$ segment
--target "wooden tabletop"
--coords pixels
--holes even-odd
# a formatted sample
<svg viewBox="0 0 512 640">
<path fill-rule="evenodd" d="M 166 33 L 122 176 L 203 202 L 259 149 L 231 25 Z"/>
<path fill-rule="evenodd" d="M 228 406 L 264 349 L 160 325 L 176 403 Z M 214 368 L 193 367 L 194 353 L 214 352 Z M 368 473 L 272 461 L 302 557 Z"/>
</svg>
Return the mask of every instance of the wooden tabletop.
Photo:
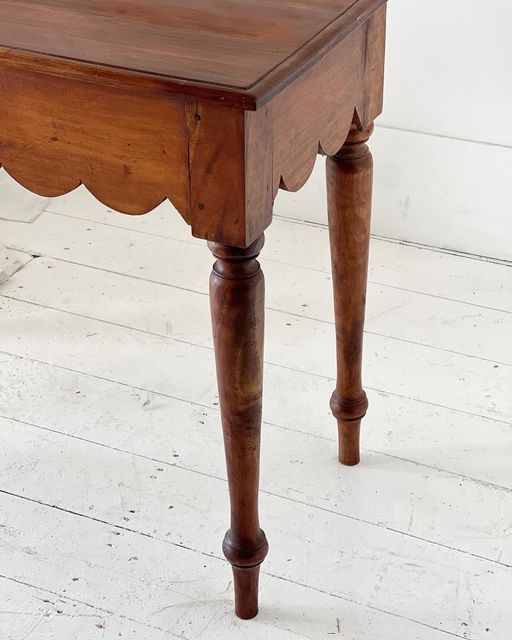
<svg viewBox="0 0 512 640">
<path fill-rule="evenodd" d="M 21 61 L 38 69 L 60 74 L 84 74 L 94 78 L 148 77 L 183 93 L 216 98 L 247 109 L 256 108 L 299 75 L 377 9 L 385 0 L 222 0 L 2 0 L 0 4 L 0 60 Z"/>
</svg>

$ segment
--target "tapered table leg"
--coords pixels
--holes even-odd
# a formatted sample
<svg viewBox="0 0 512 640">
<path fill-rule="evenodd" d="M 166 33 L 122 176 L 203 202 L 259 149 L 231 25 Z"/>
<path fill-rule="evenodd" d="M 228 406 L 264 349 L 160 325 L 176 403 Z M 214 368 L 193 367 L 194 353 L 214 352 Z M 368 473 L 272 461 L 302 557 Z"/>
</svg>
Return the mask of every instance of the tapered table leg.
<svg viewBox="0 0 512 640">
<path fill-rule="evenodd" d="M 238 617 L 248 619 L 258 615 L 258 585 L 260 565 L 266 556 L 269 547 L 264 533 L 260 528 L 258 512 L 259 466 L 262 398 L 264 320 L 264 278 L 257 257 L 263 245 L 263 236 L 246 250 L 218 244 L 208 243 L 216 259 L 210 281 L 210 296 L 219 393 L 227 466 L 231 508 L 231 525 L 224 539 L 223 552 L 233 568 L 235 595 L 235 610 Z"/>
<path fill-rule="evenodd" d="M 328 212 L 333 276 L 337 351 L 337 377 L 336 388 L 331 399 L 331 408 L 338 422 L 339 440 L 339 461 L 346 465 L 356 465 L 360 458 L 359 447 L 361 419 L 365 416 L 368 406 L 366 395 L 362 387 L 362 355 L 369 247 L 373 164 L 371 154 L 366 144 L 374 127 L 361 130 L 353 124 L 346 143 L 336 155 L 327 159 Z"/>
</svg>

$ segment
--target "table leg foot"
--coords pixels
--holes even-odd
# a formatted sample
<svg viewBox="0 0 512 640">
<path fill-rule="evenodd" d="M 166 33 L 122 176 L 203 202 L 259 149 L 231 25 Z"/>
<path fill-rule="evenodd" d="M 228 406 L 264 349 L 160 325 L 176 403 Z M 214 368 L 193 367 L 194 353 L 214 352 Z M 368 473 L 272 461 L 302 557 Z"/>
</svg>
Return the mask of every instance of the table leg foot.
<svg viewBox="0 0 512 640">
<path fill-rule="evenodd" d="M 345 402 L 334 392 L 332 396 L 330 405 L 334 416 L 336 417 L 338 425 L 338 441 L 339 445 L 338 456 L 340 462 L 347 466 L 354 466 L 358 464 L 360 460 L 360 429 L 362 419 L 366 413 L 368 406 L 366 395 L 363 390 L 361 400 L 356 403 L 351 403 Z"/>
<path fill-rule="evenodd" d="M 244 568 L 233 566 L 233 571 L 235 594 L 235 612 L 237 616 L 242 619 L 253 619 L 258 613 L 258 593 L 260 565 L 249 568 Z"/>
</svg>

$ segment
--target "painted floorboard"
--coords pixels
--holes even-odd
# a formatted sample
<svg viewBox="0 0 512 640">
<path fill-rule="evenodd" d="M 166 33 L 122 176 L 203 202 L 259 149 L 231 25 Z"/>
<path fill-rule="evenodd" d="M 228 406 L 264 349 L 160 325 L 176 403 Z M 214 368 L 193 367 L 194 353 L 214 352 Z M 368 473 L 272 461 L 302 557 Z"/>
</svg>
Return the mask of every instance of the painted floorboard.
<svg viewBox="0 0 512 640">
<path fill-rule="evenodd" d="M 230 570 L 224 561 L 150 535 L 143 535 L 125 526 L 120 527 L 92 519 L 90 513 L 79 515 L 4 494 L 0 497 L 1 510 L 6 521 L 0 553 L 4 572 L 19 581 L 27 582 L 42 590 L 48 590 L 108 611 L 115 611 L 117 616 L 190 640 L 201 639 L 224 640 L 226 636 L 251 640 L 282 638 L 289 640 L 327 638 L 333 634 L 345 639 L 386 640 L 395 633 L 416 640 L 436 640 L 447 637 L 445 632 L 380 610 L 373 604 L 369 606 L 350 600 L 342 595 L 309 588 L 284 577 L 265 574 L 262 579 L 261 599 L 262 611 L 256 620 L 244 622 L 233 617 L 230 587 Z M 465 627 L 462 622 L 454 637 L 463 637 Z"/>
<path fill-rule="evenodd" d="M 0 350 L 27 356 L 29 348 L 35 358 L 73 367 L 82 350 L 83 366 L 106 377 L 113 377 L 108 371 L 115 367 L 122 369 L 123 381 L 143 387 L 142 370 L 134 371 L 134 381 L 127 377 L 151 351 L 149 376 L 158 377 L 155 390 L 173 394 L 187 378 L 192 386 L 196 365 L 213 371 L 212 352 L 210 348 L 170 337 L 115 325 L 18 300 L 3 298 L 4 315 L 1 319 Z M 368 387 L 507 422 L 512 412 L 512 395 L 506 395 L 510 385 L 512 367 L 393 339 L 369 334 L 365 346 L 365 380 Z M 299 395 L 304 395 L 304 389 L 330 388 L 334 362 L 332 345 L 334 340 L 328 325 L 319 322 L 313 332 L 312 322 L 304 319 L 286 323 L 286 316 L 280 315 L 275 325 L 267 324 L 268 343 L 266 349 L 268 388 L 289 388 L 289 398 L 278 399 L 267 393 L 267 420 L 279 423 L 274 410 L 286 411 L 282 401 L 297 405 Z M 211 392 L 216 388 L 213 380 L 198 383 L 198 392 L 188 388 L 196 397 L 190 399 L 201 402 L 206 388 Z M 62 340 L 78 345 L 71 351 L 59 349 L 55 344 Z M 145 318 L 149 312 L 141 306 L 130 311 Z M 290 407 L 292 424 L 297 426 L 297 411 Z M 430 384 L 416 384 L 418 379 L 428 380 Z M 330 340 L 322 340 L 327 330 Z M 179 359 L 172 362 L 172 352 Z M 195 362 L 193 353 L 200 354 Z"/>
<path fill-rule="evenodd" d="M 20 251 L 26 265 L 0 288 L 0 494 L 0 639 L 14 640 L 148 638 L 291 640 L 336 637 L 358 640 L 465 638 L 507 640 L 512 634 L 508 602 L 512 584 L 510 441 L 512 432 L 512 270 L 506 266 L 373 240 L 364 371 L 372 408 L 365 422 L 363 462 L 359 468 L 347 469 L 335 463 L 335 425 L 326 404 L 333 384 L 333 333 L 327 231 L 322 227 L 275 218 L 262 257 L 267 280 L 266 396 L 261 500 L 264 525 L 271 542 L 271 553 L 264 567 L 261 616 L 248 624 L 233 619 L 229 571 L 218 548 L 229 516 L 206 295 L 211 256 L 167 205 L 140 219 L 113 214 L 80 191 L 51 203 L 51 210 L 30 224 L 0 221 L 3 244 Z"/>
<path fill-rule="evenodd" d="M 389 529 L 512 566 L 512 553 L 505 514 L 512 511 L 512 490 L 479 482 L 434 468 L 422 468 L 412 462 L 367 451 L 362 466 L 348 471 L 337 464 L 332 440 L 296 433 L 266 423 L 264 431 L 262 489 L 267 493 L 305 504 L 368 524 Z M 20 432 L 44 438 L 55 431 L 57 439 L 69 437 L 114 449 L 129 456 L 136 456 L 225 480 L 218 412 L 164 397 L 146 396 L 138 391 L 43 365 L 31 364 L 33 373 L 26 377 L 27 365 L 12 358 L 1 381 L 13 380 L 0 404 L 1 415 L 13 417 L 13 421 L 2 421 L 6 448 L 11 437 L 17 441 L 16 423 Z M 46 397 L 48 406 L 59 406 L 59 417 L 42 415 L 36 397 Z M 480 507 L 478 520 L 464 499 L 469 491 Z M 126 409 L 113 416 L 110 407 L 117 402 Z M 330 472 L 323 475 L 317 473 L 319 459 Z M 28 411 L 17 408 L 21 404 L 35 407 Z"/>
<path fill-rule="evenodd" d="M 370 260 L 370 280 L 384 285 L 422 292 L 433 297 L 444 297 L 494 308 L 512 311 L 512 273 L 510 267 L 429 250 L 424 250 L 374 238 Z M 85 189 L 61 198 L 54 199 L 49 208 L 53 212 L 136 231 L 141 230 L 158 235 L 197 244 L 204 244 L 191 236 L 189 230 L 179 215 L 168 204 L 164 204 L 148 216 L 136 217 L 127 216 L 110 211 L 91 197 Z M 306 225 L 282 218 L 276 217 L 266 234 L 267 244 L 262 255 L 264 263 L 273 259 L 288 264 L 329 272 L 328 236 L 326 228 L 318 225 Z"/>
<path fill-rule="evenodd" d="M 327 511 L 319 512 L 307 505 L 266 494 L 261 495 L 262 516 L 266 529 L 278 552 L 270 554 L 264 572 L 321 592 L 329 592 L 351 601 L 429 626 L 437 627 L 442 610 L 445 630 L 456 634 L 470 621 L 473 638 L 485 638 L 486 627 L 508 635 L 512 632 L 512 622 L 507 615 L 508 593 L 500 586 L 512 580 L 512 569 L 384 529 L 379 530 L 352 519 L 341 521 L 337 515 Z M 7 436 L 2 442 L 2 460 L 8 463 L 2 469 L 4 492 L 95 519 L 105 524 L 139 533 L 170 545 L 165 555 L 167 562 L 173 563 L 175 547 L 183 547 L 221 559 L 219 546 L 228 513 L 225 483 L 221 480 L 167 465 L 129 456 L 56 434 L 45 433 L 16 424 L 12 428 L 17 437 L 10 436 L 4 422 L 1 432 Z M 145 565 L 156 561 L 154 547 L 149 558 L 143 550 L 121 559 L 126 563 Z M 16 451 L 24 451 L 23 463 L 17 463 Z M 310 523 L 315 520 L 322 525 L 310 533 Z M 445 603 L 457 601 L 457 606 L 449 611 Z M 13 556 L 21 541 L 11 542 Z M 179 582 L 189 579 L 183 567 Z M 484 594 L 475 604 L 474 593 Z M 73 595 L 72 585 L 65 595 Z M 89 552 L 94 553 L 93 541 Z"/>
<path fill-rule="evenodd" d="M 191 424 L 190 434 L 196 433 L 196 427 L 205 421 L 205 414 L 218 425 L 209 429 L 199 426 L 199 439 L 207 435 L 220 440 L 218 406 L 215 401 L 212 406 L 180 400 L 162 394 L 24 358 L 9 355 L 4 352 L 1 357 L 0 377 L 2 390 L 0 398 L 0 415 L 68 433 L 78 436 L 82 433 L 96 441 L 151 457 L 156 456 L 152 446 L 158 446 L 158 455 L 163 455 L 159 445 L 162 434 L 181 433 L 174 425 Z M 510 425 L 393 395 L 369 391 L 370 402 L 375 408 L 366 416 L 363 443 L 366 451 L 456 474 L 466 478 L 512 490 L 512 481 L 509 462 Z M 267 423 L 266 429 L 284 430 L 287 444 L 283 454 L 271 447 L 277 459 L 286 457 L 293 438 L 300 434 L 327 441 L 328 458 L 335 459 L 336 426 L 327 409 L 311 421 L 309 432 Z M 196 455 L 195 447 L 202 443 L 194 441 L 187 464 L 192 465 Z M 217 462 L 216 469 L 225 469 L 222 456 Z M 264 445 L 273 443 L 264 431 Z M 352 471 L 342 467 L 338 471 L 346 471 L 348 479 Z M 167 454 L 175 452 L 168 441 Z M 368 461 L 365 456 L 361 463 L 366 466 Z"/>
<path fill-rule="evenodd" d="M 41 258 L 32 261 L 14 281 L 3 288 L 4 294 L 24 300 L 55 306 L 62 296 L 68 301 L 73 312 L 99 317 L 122 324 L 180 338 L 188 338 L 200 344 L 210 343 L 209 318 L 209 304 L 204 286 L 197 291 L 187 291 L 170 286 L 97 269 L 50 258 Z M 366 333 L 463 354 L 512 365 L 512 314 L 471 305 L 392 288 L 369 285 Z M 314 331 L 319 321 L 330 326 L 321 328 L 325 332 L 333 332 L 333 316 L 331 282 L 325 275 L 313 271 L 273 264 L 275 278 L 267 275 L 267 306 L 271 315 L 281 314 L 292 327 L 302 321 L 318 321 L 310 328 L 304 326 L 304 331 Z M 107 310 L 110 315 L 105 316 L 105 295 L 112 300 Z M 266 334 L 270 341 L 274 335 L 272 327 Z M 144 316 L 140 313 L 141 308 L 152 310 Z M 202 310 L 194 314 L 191 322 L 191 308 Z M 76 279 L 80 278 L 80 291 L 76 291 Z M 68 291 L 70 287 L 74 295 L 70 298 Z M 203 277 L 208 281 L 208 268 Z"/>
</svg>

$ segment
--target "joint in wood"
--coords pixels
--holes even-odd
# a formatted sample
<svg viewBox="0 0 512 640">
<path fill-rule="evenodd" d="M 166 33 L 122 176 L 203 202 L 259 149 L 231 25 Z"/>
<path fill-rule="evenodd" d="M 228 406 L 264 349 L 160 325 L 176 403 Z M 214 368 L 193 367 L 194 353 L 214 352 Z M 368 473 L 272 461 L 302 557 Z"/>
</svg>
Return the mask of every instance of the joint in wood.
<svg viewBox="0 0 512 640">
<path fill-rule="evenodd" d="M 374 128 L 373 124 L 364 128 L 360 128 L 357 124 L 353 123 L 349 132 L 347 139 L 342 147 L 334 156 L 334 158 L 345 161 L 350 160 L 356 160 L 364 157 L 370 154 L 368 145 L 366 144 L 372 135 Z"/>
<path fill-rule="evenodd" d="M 209 242 L 208 245 L 213 254 L 217 259 L 213 266 L 213 270 L 215 274 L 222 278 L 230 280 L 241 280 L 249 278 L 257 274 L 260 270 L 260 263 L 256 260 L 264 244 L 264 236 L 262 235 L 256 241 L 246 248 L 233 247 L 219 243 Z"/>
</svg>

